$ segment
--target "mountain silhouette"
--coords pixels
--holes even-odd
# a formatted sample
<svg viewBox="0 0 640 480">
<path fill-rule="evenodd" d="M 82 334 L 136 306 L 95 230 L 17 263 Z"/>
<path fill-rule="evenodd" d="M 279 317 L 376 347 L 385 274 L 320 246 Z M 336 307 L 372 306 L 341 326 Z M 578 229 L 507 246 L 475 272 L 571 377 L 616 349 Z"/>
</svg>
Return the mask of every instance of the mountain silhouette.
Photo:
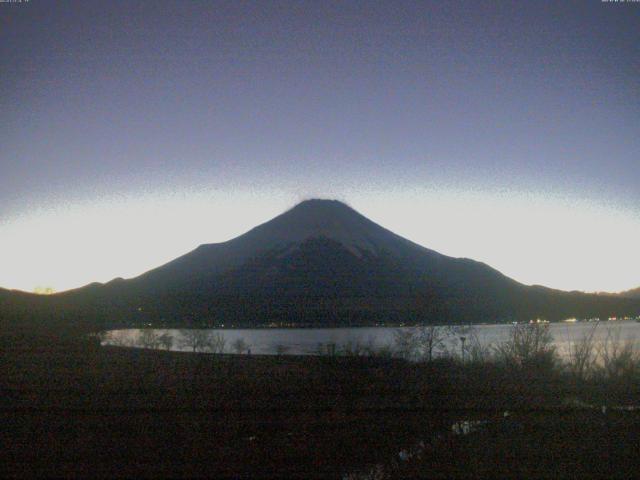
<svg viewBox="0 0 640 480">
<path fill-rule="evenodd" d="M 538 286 L 525 286 L 482 263 L 468 259 L 449 257 L 411 242 L 376 224 L 341 202 L 330 200 L 309 200 L 230 241 L 203 245 L 181 257 L 132 279 L 119 279 L 37 299 L 22 295 L 18 300 L 10 294 L 0 292 L 0 307 L 9 305 L 24 316 L 49 314 L 50 321 L 62 322 L 89 318 L 98 328 L 141 325 L 174 326 L 258 326 L 271 324 L 333 326 L 415 323 L 455 323 L 520 321 L 538 318 L 557 320 L 572 317 L 600 317 L 640 314 L 640 301 L 636 299 L 560 291 Z"/>
<path fill-rule="evenodd" d="M 640 287 L 634 289 L 628 290 L 620 293 L 620 296 L 628 298 L 635 298 L 640 299 Z"/>
</svg>

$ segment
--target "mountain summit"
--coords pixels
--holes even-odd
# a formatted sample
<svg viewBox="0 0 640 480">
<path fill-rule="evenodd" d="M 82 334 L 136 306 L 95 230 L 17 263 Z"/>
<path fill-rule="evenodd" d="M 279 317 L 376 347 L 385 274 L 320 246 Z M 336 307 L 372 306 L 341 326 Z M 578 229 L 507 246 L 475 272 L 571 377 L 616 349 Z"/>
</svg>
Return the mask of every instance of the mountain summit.
<svg viewBox="0 0 640 480">
<path fill-rule="evenodd" d="M 334 326 L 414 323 L 422 322 L 453 323 L 521 321 L 539 317 L 554 320 L 572 317 L 602 317 L 640 314 L 640 301 L 635 299 L 567 292 L 522 285 L 485 264 L 468 259 L 449 257 L 411 242 L 378 225 L 341 202 L 315 199 L 306 201 L 228 242 L 202 245 L 181 257 L 130 280 L 117 279 L 104 285 L 93 285 L 37 300 L 47 314 L 53 310 L 64 317 L 85 317 L 104 327 L 145 325 L 170 326 L 212 326 L 217 325 L 256 326 L 272 324 Z"/>
<path fill-rule="evenodd" d="M 374 251 L 386 248 L 393 248 L 395 242 L 405 240 L 371 221 L 350 207 L 336 200 L 327 200 L 313 199 L 302 202 L 290 210 L 268 222 L 253 229 L 243 237 L 249 237 L 265 246 L 274 246 L 278 244 L 304 241 L 309 238 L 323 237 L 337 241 L 349 248 L 355 250 L 365 250 Z"/>
<path fill-rule="evenodd" d="M 410 242 L 371 221 L 347 205 L 335 200 L 312 199 L 303 202 L 268 222 L 256 227 L 245 234 L 232 241 L 252 251 L 299 243 L 312 238 L 326 238 L 340 243 L 355 253 L 364 251 L 377 252 L 384 250 L 397 250 L 398 245 L 405 245 Z M 199 248 L 208 248 L 207 244 Z"/>
</svg>

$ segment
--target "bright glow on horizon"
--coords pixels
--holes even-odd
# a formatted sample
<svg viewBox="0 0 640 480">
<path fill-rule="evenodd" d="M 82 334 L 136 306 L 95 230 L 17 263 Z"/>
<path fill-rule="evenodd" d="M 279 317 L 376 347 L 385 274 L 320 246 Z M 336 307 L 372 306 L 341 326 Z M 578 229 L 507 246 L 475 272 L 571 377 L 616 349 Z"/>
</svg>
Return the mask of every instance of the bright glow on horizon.
<svg viewBox="0 0 640 480">
<path fill-rule="evenodd" d="M 433 192 L 429 194 L 418 193 L 395 199 L 384 199 L 369 204 L 363 213 L 389 229 L 415 242 L 444 254 L 456 257 L 467 257 L 487 264 L 519 282 L 530 285 L 535 284 L 564 290 L 599 291 L 619 292 L 640 286 L 640 255 L 636 252 L 640 241 L 640 219 L 631 213 L 594 205 L 585 201 L 539 194 L 520 194 L 512 192 L 490 195 L 479 193 L 449 192 Z"/>
<path fill-rule="evenodd" d="M 356 210 L 392 231 L 426 247 L 450 256 L 465 257 L 484 262 L 517 281 L 567 290 L 600 291 L 620 291 L 640 286 L 640 257 L 637 253 L 640 236 L 640 220 L 631 213 L 592 205 L 582 201 L 529 194 L 465 192 L 443 190 L 376 192 L 331 194 L 324 197 L 346 200 Z M 117 277 L 130 278 L 170 261 L 203 243 L 214 243 L 229 240 L 285 211 L 303 198 L 281 193 L 243 193 L 198 192 L 190 194 L 148 195 L 141 198 L 121 198 L 105 200 L 90 206 L 69 206 L 44 210 L 0 224 L 0 286 L 30 291 L 51 286 L 57 292 L 96 281 L 105 282 Z"/>
<path fill-rule="evenodd" d="M 131 278 L 167 262 L 196 248 L 199 244 L 227 241 L 278 214 L 282 201 L 263 202 L 249 194 L 221 195 L 197 193 L 187 196 L 169 194 L 161 198 L 149 195 L 139 199 L 123 198 L 108 199 L 91 206 L 66 206 L 50 210 L 43 210 L 0 225 L 0 287 L 31 291 L 48 288 L 61 291 L 82 286 L 95 281 L 106 282 L 117 277 Z"/>
</svg>

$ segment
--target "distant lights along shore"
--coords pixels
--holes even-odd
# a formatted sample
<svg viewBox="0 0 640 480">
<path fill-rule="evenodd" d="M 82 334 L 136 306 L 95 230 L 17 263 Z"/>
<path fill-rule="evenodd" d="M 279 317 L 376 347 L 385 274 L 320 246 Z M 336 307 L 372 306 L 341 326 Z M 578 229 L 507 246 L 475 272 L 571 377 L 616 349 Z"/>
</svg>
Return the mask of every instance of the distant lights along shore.
<svg viewBox="0 0 640 480">
<path fill-rule="evenodd" d="M 533 319 L 528 322 L 531 324 L 535 323 L 536 324 L 546 324 L 550 323 L 549 321 L 545 319 L 538 318 L 534 320 L 535 319 Z"/>
<path fill-rule="evenodd" d="M 592 322 L 599 322 L 602 320 L 598 317 L 580 319 L 575 317 L 571 317 L 560 321 L 562 323 Z M 640 316 L 625 316 L 623 317 L 611 316 L 606 319 L 606 321 L 640 321 Z M 551 323 L 547 320 L 538 318 L 536 319 L 532 319 L 527 323 L 534 324 L 542 324 Z M 516 324 L 519 322 L 511 322 Z"/>
</svg>

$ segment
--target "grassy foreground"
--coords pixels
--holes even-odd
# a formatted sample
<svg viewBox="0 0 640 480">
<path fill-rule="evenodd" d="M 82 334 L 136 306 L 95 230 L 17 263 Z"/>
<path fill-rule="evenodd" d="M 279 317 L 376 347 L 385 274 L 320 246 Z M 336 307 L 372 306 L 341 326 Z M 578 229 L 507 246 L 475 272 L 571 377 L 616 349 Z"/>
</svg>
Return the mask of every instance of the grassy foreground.
<svg viewBox="0 0 640 480">
<path fill-rule="evenodd" d="M 639 469 L 640 412 L 613 408 L 636 398 L 637 385 L 578 382 L 563 374 L 549 369 L 516 370 L 495 364 L 440 361 L 418 364 L 390 358 L 215 355 L 98 347 L 79 342 L 35 341 L 4 337 L 1 350 L 0 411 L 3 476 L 162 477 L 190 476 L 248 478 L 438 478 L 491 476 L 560 477 L 632 477 Z M 468 429 L 451 427 L 457 422 L 482 421 Z"/>
</svg>

